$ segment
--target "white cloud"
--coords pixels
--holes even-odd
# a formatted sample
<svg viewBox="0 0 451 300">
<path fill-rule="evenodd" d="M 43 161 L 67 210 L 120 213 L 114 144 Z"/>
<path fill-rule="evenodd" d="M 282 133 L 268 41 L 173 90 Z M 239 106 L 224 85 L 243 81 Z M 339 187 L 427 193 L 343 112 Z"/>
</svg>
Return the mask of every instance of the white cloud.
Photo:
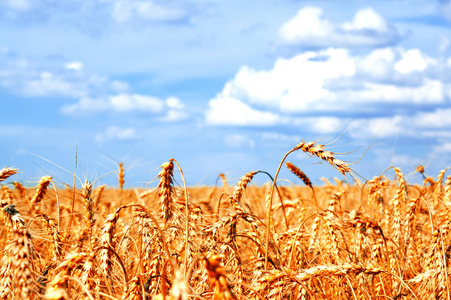
<svg viewBox="0 0 451 300">
<path fill-rule="evenodd" d="M 290 59 L 278 59 L 275 64 L 273 69 L 266 71 L 260 71 L 254 70 L 248 67 L 242 67 L 233 79 L 227 83 L 219 97 L 242 99 L 251 104 L 256 104 L 279 110 L 286 112 L 293 112 L 307 110 L 316 102 L 325 99 L 331 99 L 335 96 L 322 87 L 326 79 L 337 78 L 344 76 L 352 76 L 355 72 L 355 63 L 349 56 L 346 50 L 338 49 L 330 49 L 322 52 L 306 52 Z M 319 57 L 322 60 L 315 60 Z"/>
<path fill-rule="evenodd" d="M 165 106 L 164 101 L 154 97 L 140 95 L 138 94 L 120 94 L 99 99 L 95 99 L 87 97 L 82 98 L 76 103 L 71 105 L 67 105 L 62 108 L 62 112 L 65 114 L 76 115 L 80 113 L 114 112 L 142 112 L 155 114 L 162 112 Z"/>
<path fill-rule="evenodd" d="M 412 121 L 416 126 L 420 126 L 424 128 L 447 128 L 451 129 L 451 107 L 446 109 L 437 109 L 431 112 L 420 112 L 415 115 L 412 119 Z"/>
<path fill-rule="evenodd" d="M 292 122 L 296 125 L 302 125 L 302 127 L 309 128 L 312 132 L 317 133 L 324 134 L 329 133 L 335 130 L 340 127 L 343 123 L 343 121 L 336 117 L 323 117 L 312 117 L 297 119 Z"/>
<path fill-rule="evenodd" d="M 84 66 L 82 62 L 76 61 L 72 61 L 74 62 L 71 62 L 64 64 L 64 68 L 68 70 L 72 70 L 77 71 L 82 70 Z"/>
<path fill-rule="evenodd" d="M 153 1 L 114 1 L 112 16 L 115 21 L 120 22 L 124 22 L 137 17 L 145 20 L 158 21 L 173 21 L 180 20 L 186 18 L 187 14 L 182 9 L 165 5 L 158 4 Z"/>
<path fill-rule="evenodd" d="M 51 96 L 59 96 L 57 95 L 72 97 L 80 97 L 85 93 L 85 89 L 77 89 L 75 85 L 61 76 L 56 75 L 50 72 L 42 72 L 38 77 L 23 83 L 24 88 L 21 92 L 25 95 L 34 97 Z"/>
<path fill-rule="evenodd" d="M 380 138 L 384 138 L 395 137 L 399 135 L 405 135 L 410 134 L 414 131 L 411 130 L 407 131 L 403 131 L 404 127 L 405 117 L 398 115 L 392 116 L 394 117 L 379 118 L 357 119 L 352 121 L 349 131 L 350 136 L 357 139 L 371 140 L 377 137 Z"/>
<path fill-rule="evenodd" d="M 110 127 L 106 129 L 106 131 L 96 136 L 96 141 L 100 143 L 101 143 L 112 140 L 118 140 L 122 141 L 133 140 L 137 139 L 141 136 L 139 136 L 134 128 L 120 128 L 116 126 L 110 126 Z"/>
<path fill-rule="evenodd" d="M 451 132 L 449 131 L 451 128 L 451 109 L 438 109 L 428 112 L 424 112 L 420 111 L 411 115 L 404 114 L 404 115 L 399 114 L 389 117 L 365 118 L 367 119 L 358 118 L 352 121 L 349 132 L 352 137 L 359 139 L 373 139 L 374 137 L 385 138 L 404 136 L 418 138 L 451 138 Z"/>
<path fill-rule="evenodd" d="M 394 48 L 386 48 L 382 49 L 377 49 L 364 56 L 359 58 L 357 65 L 358 71 L 363 73 L 368 74 L 374 78 L 381 79 L 383 80 L 389 77 L 393 70 L 392 69 L 396 59 L 397 59 L 397 55 Z"/>
<path fill-rule="evenodd" d="M 155 115 L 164 121 L 168 121 L 172 122 L 187 119 L 189 115 L 184 109 L 184 105 L 178 98 L 170 97 L 165 100 L 145 95 L 122 93 L 120 94 L 99 98 L 84 97 L 80 99 L 75 103 L 70 105 L 66 105 L 62 107 L 61 112 L 64 114 L 75 116 L 108 112 L 113 113 L 142 113 Z"/>
<path fill-rule="evenodd" d="M 308 39 L 321 38 L 323 39 L 330 35 L 334 28 L 333 24 L 327 20 L 321 19 L 322 9 L 317 7 L 307 7 L 298 11 L 297 15 L 295 17 L 283 24 L 279 31 L 279 36 L 282 42 L 293 44 L 299 43 L 301 40 Z"/>
<path fill-rule="evenodd" d="M 240 68 L 234 78 L 227 82 L 222 90 L 215 98 L 210 100 L 208 111 L 206 115 L 207 123 L 217 125 L 264 125 L 285 124 L 289 122 L 303 122 L 296 119 L 296 114 L 303 113 L 322 112 L 326 115 L 338 111 L 356 115 L 360 112 L 378 111 L 387 114 L 385 105 L 396 104 L 422 105 L 427 104 L 444 104 L 451 89 L 450 84 L 446 84 L 442 78 L 432 77 L 433 71 L 439 69 L 439 63 L 416 49 L 389 48 L 372 50 L 368 55 L 352 55 L 347 49 L 331 49 L 305 52 L 288 59 L 279 58 L 270 70 L 256 70 L 246 66 Z M 335 126 L 338 122 L 334 119 L 327 128 Z"/>
<path fill-rule="evenodd" d="M 16 94 L 31 97 L 66 97 L 77 98 L 111 92 L 126 92 L 129 88 L 128 83 L 117 80 L 111 80 L 107 77 L 85 72 L 83 63 L 79 61 L 74 61 L 63 63 L 57 60 L 49 60 L 45 66 L 37 60 L 31 59 L 17 58 L 11 59 L 7 58 L 5 63 L 0 66 L 0 86 Z M 4 55 L 8 55 L 7 51 Z"/>
<path fill-rule="evenodd" d="M 423 55 L 419 49 L 411 49 L 402 53 L 402 58 L 394 66 L 395 70 L 403 74 L 408 73 L 415 71 L 423 71 L 430 65 L 436 64 L 436 61 L 427 57 Z"/>
<path fill-rule="evenodd" d="M 303 48 L 316 47 L 355 47 L 368 46 L 375 47 L 393 44 L 399 40 L 399 34 L 394 27 L 388 24 L 386 20 L 371 8 L 361 9 L 355 15 L 352 21 L 341 24 L 335 24 L 326 19 L 322 18 L 323 12 L 321 8 L 315 7 L 305 7 L 298 11 L 296 16 L 282 25 L 279 31 L 277 44 L 280 46 L 294 46 Z"/>
<path fill-rule="evenodd" d="M 376 105 L 382 103 L 413 103 L 417 104 L 440 103 L 444 101 L 445 95 L 444 85 L 441 81 L 435 80 L 425 79 L 421 85 L 412 87 L 408 86 L 401 86 L 393 84 L 386 84 L 366 82 L 364 84 L 365 89 L 361 90 L 354 90 L 341 93 L 337 93 L 337 98 L 346 99 L 340 104 L 347 104 L 349 110 L 352 103 L 358 103 L 362 104 L 370 102 L 374 103 Z"/>
<path fill-rule="evenodd" d="M 347 22 L 343 24 L 343 28 L 348 31 L 361 30 L 373 30 L 377 32 L 386 32 L 390 29 L 385 19 L 372 9 L 373 8 L 360 9 L 355 15 L 354 18 L 351 22 Z"/>
<path fill-rule="evenodd" d="M 178 98 L 174 97 L 168 97 L 170 98 L 166 99 L 166 104 L 169 108 L 181 110 L 182 109 L 184 109 L 184 105 Z"/>
<path fill-rule="evenodd" d="M 113 96 L 109 97 L 108 102 L 109 109 L 120 112 L 143 111 L 153 113 L 157 113 L 162 111 L 164 107 L 164 102 L 158 98 L 136 94 L 120 94 Z"/>
<path fill-rule="evenodd" d="M 250 126 L 268 126 L 277 124 L 280 120 L 280 118 L 277 114 L 255 110 L 248 105 L 235 98 L 228 97 L 220 94 L 217 98 L 210 100 L 208 109 L 206 112 L 206 123 L 212 125 L 227 125 Z"/>
<path fill-rule="evenodd" d="M 186 120 L 189 116 L 187 112 L 182 110 L 177 110 L 169 109 L 166 114 L 162 119 L 164 121 L 170 122 L 174 122 L 179 121 Z"/>
</svg>

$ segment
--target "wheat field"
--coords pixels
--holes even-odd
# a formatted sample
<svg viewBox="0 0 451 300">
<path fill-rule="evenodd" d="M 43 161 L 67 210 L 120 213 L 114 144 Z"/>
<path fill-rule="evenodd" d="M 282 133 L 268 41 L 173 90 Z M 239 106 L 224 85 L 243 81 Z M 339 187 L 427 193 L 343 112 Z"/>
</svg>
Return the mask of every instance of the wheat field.
<svg viewBox="0 0 451 300">
<path fill-rule="evenodd" d="M 186 187 L 181 166 L 173 159 L 163 163 L 156 177 L 159 187 L 142 189 L 124 189 L 127 178 L 121 163 L 118 172 L 118 187 L 97 186 L 86 180 L 80 188 L 57 188 L 50 176 L 44 176 L 35 188 L 25 188 L 15 180 L 16 169 L 6 167 L 0 170 L 1 198 L 1 232 L 0 299 L 337 299 L 451 299 L 448 264 L 450 258 L 451 176 L 445 177 L 447 169 L 442 170 L 435 178 L 428 177 L 423 167 L 417 167 L 418 175 L 424 178 L 424 185 L 410 185 L 399 167 L 389 167 L 384 173 L 365 182 L 345 179 L 352 178 L 352 166 L 340 160 L 322 145 L 302 142 L 284 156 L 276 173 L 271 174 L 261 171 L 250 171 L 237 182 L 231 182 L 221 173 L 222 183 L 212 187 Z M 296 163 L 284 162 L 290 153 L 298 150 L 330 165 L 346 176 L 331 182 L 324 179 L 324 185 L 315 187 Z M 291 184 L 280 185 L 278 176 L 280 168 L 288 168 L 293 174 L 288 180 Z M 251 184 L 255 176 L 268 177 L 268 183 L 262 186 Z"/>
</svg>

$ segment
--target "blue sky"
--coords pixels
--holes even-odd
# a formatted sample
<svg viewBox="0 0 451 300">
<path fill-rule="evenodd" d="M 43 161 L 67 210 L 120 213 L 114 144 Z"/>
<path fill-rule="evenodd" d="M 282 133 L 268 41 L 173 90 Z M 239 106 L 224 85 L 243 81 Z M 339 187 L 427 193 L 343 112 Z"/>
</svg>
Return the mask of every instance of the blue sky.
<svg viewBox="0 0 451 300">
<path fill-rule="evenodd" d="M 322 141 L 332 151 L 343 154 L 338 158 L 350 163 L 357 173 L 368 180 L 392 164 L 401 167 L 412 182 L 420 182 L 420 175 L 412 173 L 417 165 L 424 164 L 428 174 L 435 177 L 439 170 L 451 165 L 451 3 L 447 1 L 217 1 L 203 0 L 183 1 L 61 0 L 0 0 L 0 101 L 2 112 L 0 120 L 0 165 L 19 167 L 21 172 L 16 178 L 33 185 L 41 176 L 51 174 L 59 183 L 71 183 L 71 175 L 61 168 L 73 171 L 76 146 L 78 154 L 78 176 L 93 180 L 103 175 L 101 183 L 115 185 L 117 162 L 123 161 L 127 169 L 126 184 L 136 187 L 143 186 L 154 178 L 160 165 L 172 157 L 178 160 L 189 184 L 213 184 L 221 171 L 233 182 L 250 170 L 263 170 L 274 174 L 283 155 L 300 141 Z M 335 169 L 301 153 L 294 153 L 288 159 L 303 170 L 318 184 L 320 177 L 342 177 Z M 292 175 L 284 171 L 281 177 L 298 182 Z M 266 182 L 263 176 L 256 181 Z"/>
</svg>

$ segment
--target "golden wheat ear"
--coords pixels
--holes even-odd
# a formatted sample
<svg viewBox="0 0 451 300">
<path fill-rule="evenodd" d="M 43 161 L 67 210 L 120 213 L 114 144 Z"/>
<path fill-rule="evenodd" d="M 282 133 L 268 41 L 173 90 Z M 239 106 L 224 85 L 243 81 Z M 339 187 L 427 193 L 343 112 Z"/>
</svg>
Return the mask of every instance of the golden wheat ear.
<svg viewBox="0 0 451 300">
<path fill-rule="evenodd" d="M 172 196 L 174 192 L 173 183 L 173 170 L 174 166 L 173 159 L 170 159 L 169 161 L 162 164 L 161 166 L 161 170 L 158 175 L 160 179 L 158 186 L 158 192 L 160 208 L 160 217 L 163 219 L 165 227 L 167 223 L 173 216 L 174 205 Z"/>
<path fill-rule="evenodd" d="M 1 170 L 0 171 L 0 182 L 5 180 L 9 177 L 17 173 L 18 173 L 18 169 L 6 167 Z"/>
<path fill-rule="evenodd" d="M 322 160 L 326 161 L 344 175 L 351 172 L 349 165 L 341 160 L 337 159 L 334 152 L 328 151 L 325 150 L 325 145 L 315 144 L 318 142 L 303 142 L 303 141 L 296 146 L 295 145 L 294 151 L 300 149 L 306 153 L 318 157 Z"/>
<path fill-rule="evenodd" d="M 125 174 L 122 161 L 121 163 L 120 161 L 118 168 L 119 166 L 118 175 L 118 182 L 120 190 L 123 190 L 123 187 L 125 182 L 124 178 Z"/>
<path fill-rule="evenodd" d="M 311 188 L 313 188 L 311 180 L 308 177 L 305 173 L 296 166 L 290 162 L 286 162 L 285 164 L 290 171 L 303 181 L 305 185 Z"/>
</svg>

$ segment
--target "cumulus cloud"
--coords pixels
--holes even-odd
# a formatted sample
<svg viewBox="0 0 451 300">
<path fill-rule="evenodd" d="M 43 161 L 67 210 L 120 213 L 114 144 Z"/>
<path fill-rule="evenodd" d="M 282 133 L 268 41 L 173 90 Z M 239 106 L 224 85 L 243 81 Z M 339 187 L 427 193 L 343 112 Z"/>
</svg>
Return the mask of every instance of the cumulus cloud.
<svg viewBox="0 0 451 300">
<path fill-rule="evenodd" d="M 139 134 L 137 133 L 135 129 L 130 127 L 128 128 L 122 128 L 115 126 L 110 126 L 110 127 L 106 129 L 103 133 L 96 135 L 96 142 L 101 143 L 114 140 L 124 141 L 135 140 L 140 138 Z"/>
<path fill-rule="evenodd" d="M 351 136 L 360 139 L 373 139 L 374 137 L 387 138 L 405 136 L 415 138 L 451 138 L 451 120 L 449 116 L 451 115 L 451 109 L 447 108 L 439 108 L 432 111 L 419 111 L 413 114 L 398 114 L 388 117 L 358 118 L 353 120 L 349 131 Z"/>
<path fill-rule="evenodd" d="M 421 126 L 424 128 L 446 128 L 451 129 L 451 108 L 441 109 L 442 108 L 429 112 L 419 112 L 412 118 L 411 122 L 417 126 Z"/>
<path fill-rule="evenodd" d="M 35 60 L 16 57 L 8 57 L 8 53 L 4 53 L 5 57 L 0 58 L 6 58 L 4 63 L 0 66 L 0 86 L 14 93 L 29 97 L 64 97 L 77 98 L 109 92 L 126 92 L 129 88 L 126 82 L 116 80 L 111 80 L 107 77 L 94 74 L 90 74 L 84 71 L 84 64 L 79 61 L 75 61 L 63 63 L 57 60 L 51 60 L 44 66 Z"/>
<path fill-rule="evenodd" d="M 184 104 L 178 98 L 174 97 L 170 97 L 166 99 L 166 104 L 169 108 L 177 110 L 181 110 L 185 108 Z"/>
<path fill-rule="evenodd" d="M 78 71 L 83 69 L 83 63 L 78 61 L 75 61 L 71 62 L 64 64 L 64 68 L 68 70 L 71 70 Z"/>
<path fill-rule="evenodd" d="M 63 114 L 75 116 L 100 113 L 141 113 L 154 115 L 165 121 L 178 121 L 187 118 L 188 116 L 184 109 L 184 105 L 178 98 L 170 97 L 165 100 L 150 96 L 137 94 L 120 93 L 120 94 L 99 98 L 83 97 L 73 104 L 63 106 L 61 110 Z"/>
<path fill-rule="evenodd" d="M 180 121 L 188 119 L 189 115 L 186 110 L 184 105 L 181 100 L 175 97 L 169 97 L 165 100 L 165 104 L 168 109 L 166 111 L 166 115 L 161 118 L 161 120 L 169 122 Z"/>
<path fill-rule="evenodd" d="M 312 132 L 320 134 L 326 134 L 331 132 L 343 125 L 344 121 L 337 117 L 325 116 L 319 116 L 317 117 L 310 117 L 294 118 L 287 124 L 292 124 L 301 128 L 308 128 Z"/>
<path fill-rule="evenodd" d="M 252 108 L 248 105 L 237 99 L 228 97 L 221 93 L 217 98 L 210 100 L 209 107 L 206 112 L 206 123 L 212 125 L 227 125 L 250 126 L 269 126 L 277 124 L 281 118 L 276 114 L 269 112 L 260 111 Z"/>
<path fill-rule="evenodd" d="M 50 72 L 41 72 L 38 77 L 27 81 L 24 81 L 23 84 L 24 89 L 21 91 L 24 95 L 29 96 L 39 97 L 48 96 L 60 96 L 77 97 L 81 96 L 85 93 L 84 89 L 80 90 L 76 88 L 74 84 L 61 76 L 59 76 Z"/>
<path fill-rule="evenodd" d="M 124 93 L 99 99 L 95 99 L 88 97 L 81 98 L 77 103 L 71 105 L 67 105 L 62 108 L 62 112 L 65 114 L 74 115 L 81 113 L 116 112 L 143 112 L 156 114 L 162 111 L 165 106 L 164 101 L 154 97 L 147 96 L 136 94 L 126 94 Z"/>
<path fill-rule="evenodd" d="M 271 125 L 292 122 L 297 114 L 321 113 L 326 115 L 339 112 L 354 115 L 364 112 L 377 112 L 387 114 L 385 105 L 398 104 L 422 105 L 433 104 L 444 104 L 451 89 L 451 83 L 437 77 L 440 66 L 436 60 L 415 49 L 396 48 L 376 49 L 365 55 L 353 55 L 346 49 L 332 49 L 304 52 L 288 59 L 278 58 L 271 70 L 256 70 L 246 66 L 242 67 L 232 79 L 226 83 L 223 89 L 215 98 L 210 100 L 206 117 L 207 123 L 217 125 Z"/>
<path fill-rule="evenodd" d="M 371 140 L 376 137 L 383 138 L 389 138 L 396 137 L 400 135 L 405 135 L 412 134 L 413 130 L 409 130 L 409 132 L 402 130 L 404 129 L 405 117 L 400 115 L 394 115 L 396 116 L 381 118 L 383 117 L 367 118 L 359 118 L 352 121 L 349 131 L 350 136 L 360 140 L 362 139 L 367 140 Z"/>
<path fill-rule="evenodd" d="M 399 41 L 400 35 L 394 26 L 390 24 L 372 8 L 368 8 L 357 11 L 354 17 L 351 21 L 340 24 L 336 24 L 324 18 L 322 9 L 317 7 L 305 7 L 298 11 L 297 15 L 282 25 L 278 33 L 277 45 L 282 47 L 287 46 L 299 48 L 352 47 L 377 47 L 391 45 Z"/>
</svg>

